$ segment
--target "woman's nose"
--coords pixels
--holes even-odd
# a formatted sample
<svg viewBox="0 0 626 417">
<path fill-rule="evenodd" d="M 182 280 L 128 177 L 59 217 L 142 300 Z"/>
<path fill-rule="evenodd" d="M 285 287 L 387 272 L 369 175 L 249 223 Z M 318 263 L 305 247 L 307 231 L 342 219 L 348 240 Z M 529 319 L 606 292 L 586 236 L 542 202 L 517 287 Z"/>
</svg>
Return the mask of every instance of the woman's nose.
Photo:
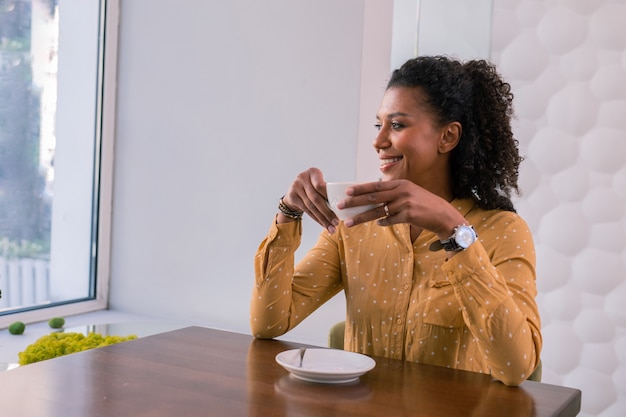
<svg viewBox="0 0 626 417">
<path fill-rule="evenodd" d="M 388 148 L 391 144 L 385 129 L 381 128 L 375 138 L 372 144 L 373 146 L 376 150 L 378 152 L 382 149 Z"/>
</svg>

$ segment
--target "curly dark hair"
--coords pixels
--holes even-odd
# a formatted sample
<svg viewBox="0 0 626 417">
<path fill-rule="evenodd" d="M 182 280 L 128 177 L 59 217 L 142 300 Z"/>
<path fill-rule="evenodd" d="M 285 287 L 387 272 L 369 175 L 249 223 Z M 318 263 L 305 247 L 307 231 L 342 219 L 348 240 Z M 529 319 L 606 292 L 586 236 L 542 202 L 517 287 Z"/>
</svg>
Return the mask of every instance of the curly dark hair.
<svg viewBox="0 0 626 417">
<path fill-rule="evenodd" d="M 442 125 L 455 121 L 462 125 L 461 140 L 451 154 L 451 167 L 453 182 L 453 193 L 455 198 L 474 198 L 479 207 L 487 209 L 500 209 L 515 211 L 511 198 L 512 191 L 520 195 L 517 182 L 521 158 L 518 148 L 519 141 L 513 137 L 510 120 L 514 117 L 513 96 L 510 85 L 502 79 L 493 64 L 483 60 L 471 60 L 463 62 L 444 56 L 422 56 L 410 60 L 393 72 L 387 88 L 399 87 L 418 88 L 421 93 L 421 104 L 435 116 L 435 120 Z"/>
</svg>

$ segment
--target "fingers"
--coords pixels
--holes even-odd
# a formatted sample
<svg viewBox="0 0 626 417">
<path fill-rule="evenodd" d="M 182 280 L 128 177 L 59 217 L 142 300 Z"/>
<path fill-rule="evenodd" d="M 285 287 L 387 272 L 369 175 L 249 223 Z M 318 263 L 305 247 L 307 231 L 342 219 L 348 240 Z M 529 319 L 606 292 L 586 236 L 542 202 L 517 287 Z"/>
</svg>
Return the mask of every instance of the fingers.
<svg viewBox="0 0 626 417">
<path fill-rule="evenodd" d="M 326 192 L 326 184 L 322 172 L 316 168 L 311 168 L 299 174 L 283 200 L 290 208 L 305 212 L 315 221 L 321 225 L 331 233 L 335 233 L 335 228 L 339 223 L 337 217 L 327 205 Z"/>
<path fill-rule="evenodd" d="M 331 233 L 335 232 L 335 228 L 339 223 L 339 221 L 334 213 L 328 205 L 325 197 L 315 189 L 314 191 L 306 190 L 310 192 L 305 200 L 306 207 L 305 211 L 307 214 Z M 325 182 L 323 187 L 324 195 L 325 193 Z"/>
<path fill-rule="evenodd" d="M 382 182 L 384 181 L 377 181 L 373 182 L 362 183 L 356 184 L 346 190 L 346 193 L 350 196 L 356 196 L 366 194 L 370 194 L 383 191 L 389 190 L 395 187 L 394 183 L 390 181 Z"/>
<path fill-rule="evenodd" d="M 373 204 L 377 207 L 353 217 L 344 222 L 348 227 L 369 221 L 376 220 L 379 225 L 386 226 L 407 221 L 407 216 L 403 209 L 406 205 L 406 201 L 411 198 L 406 190 L 411 186 L 415 186 L 414 184 L 404 180 L 396 180 L 394 181 L 381 181 L 358 184 L 352 187 L 347 190 L 348 197 L 338 204 L 341 209 L 346 208 Z"/>
<path fill-rule="evenodd" d="M 326 188 L 326 183 L 322 173 L 319 169 L 315 168 L 311 168 L 309 171 L 310 177 L 309 175 L 311 185 L 313 186 L 314 190 L 326 200 L 327 199 Z"/>
<path fill-rule="evenodd" d="M 375 205 L 381 205 L 389 202 L 396 198 L 394 195 L 394 189 L 398 187 L 390 182 L 383 182 L 380 181 L 376 182 L 364 183 L 355 185 L 346 189 L 346 193 L 348 196 L 338 204 L 338 207 L 342 209 L 358 206 L 374 204 Z"/>
<path fill-rule="evenodd" d="M 389 204 L 381 204 L 376 207 L 360 214 L 356 215 L 351 218 L 345 220 L 344 222 L 347 227 L 349 227 L 369 221 L 376 220 L 379 225 L 383 226 L 387 226 L 393 224 L 397 222 L 393 217 L 393 213 L 392 209 Z"/>
</svg>

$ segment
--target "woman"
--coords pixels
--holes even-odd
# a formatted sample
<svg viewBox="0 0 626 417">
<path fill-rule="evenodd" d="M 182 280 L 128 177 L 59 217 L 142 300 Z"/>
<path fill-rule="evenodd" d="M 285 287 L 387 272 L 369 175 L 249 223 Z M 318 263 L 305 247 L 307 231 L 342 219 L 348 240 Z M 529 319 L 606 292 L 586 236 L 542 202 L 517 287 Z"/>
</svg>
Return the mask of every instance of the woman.
<svg viewBox="0 0 626 417">
<path fill-rule="evenodd" d="M 494 66 L 480 59 L 463 63 L 446 57 L 417 57 L 393 72 L 376 117 L 378 133 L 373 144 L 380 160 L 381 181 L 354 185 L 338 208 L 376 203 L 377 207 L 340 223 L 327 204 L 324 176 L 316 167 L 299 174 L 280 203 L 278 215 L 255 258 L 256 283 L 251 306 L 251 329 L 256 338 L 272 338 L 286 333 L 339 291 L 344 290 L 347 304 L 345 350 L 491 374 L 506 385 L 518 385 L 528 377 L 538 364 L 542 341 L 536 297 L 534 241 L 527 225 L 515 212 L 510 193 L 517 192 L 518 169 L 521 159 L 510 123 L 513 114 L 511 86 L 502 80 Z M 300 242 L 302 213 L 306 213 L 325 228 L 318 242 L 294 268 L 294 254 Z"/>
</svg>

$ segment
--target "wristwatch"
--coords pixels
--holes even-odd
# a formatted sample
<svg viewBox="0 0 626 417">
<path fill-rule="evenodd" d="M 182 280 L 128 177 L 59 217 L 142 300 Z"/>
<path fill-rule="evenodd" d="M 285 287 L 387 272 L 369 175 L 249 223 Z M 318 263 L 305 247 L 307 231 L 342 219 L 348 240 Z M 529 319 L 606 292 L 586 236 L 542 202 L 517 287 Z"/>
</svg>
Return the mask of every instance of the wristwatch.
<svg viewBox="0 0 626 417">
<path fill-rule="evenodd" d="M 436 241 L 431 244 L 430 249 L 434 251 L 444 249 L 447 251 L 461 251 L 467 248 L 476 241 L 478 236 L 473 227 L 466 225 L 459 225 L 454 230 L 453 234 L 447 240 L 441 241 Z"/>
</svg>

